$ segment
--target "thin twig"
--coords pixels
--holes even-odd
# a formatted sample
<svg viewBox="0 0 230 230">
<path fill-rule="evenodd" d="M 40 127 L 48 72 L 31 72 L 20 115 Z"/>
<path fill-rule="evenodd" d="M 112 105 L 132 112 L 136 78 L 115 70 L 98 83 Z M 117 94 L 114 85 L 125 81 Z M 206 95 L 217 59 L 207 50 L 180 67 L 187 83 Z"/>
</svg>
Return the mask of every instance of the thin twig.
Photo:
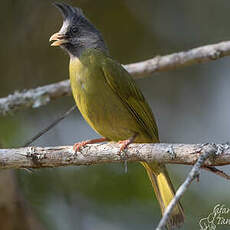
<svg viewBox="0 0 230 230">
<path fill-rule="evenodd" d="M 196 64 L 212 61 L 230 55 L 230 41 L 226 41 L 215 44 L 208 45 L 196 48 L 186 51 L 163 56 L 158 56 L 148 60 L 127 65 L 124 65 L 128 72 L 133 75 L 134 78 L 141 78 L 149 76 L 156 72 L 162 71 L 166 71 L 181 67 Z M 16 92 L 4 98 L 0 98 L 0 115 L 5 115 L 23 108 L 36 108 L 45 105 L 54 99 L 71 94 L 69 79 L 64 81 L 60 82 L 36 88 L 21 92 Z"/>
<path fill-rule="evenodd" d="M 161 230 L 165 227 L 173 209 L 176 205 L 182 196 L 186 191 L 194 179 L 199 177 L 200 173 L 201 166 L 204 164 L 205 160 L 209 158 L 212 155 L 216 153 L 216 148 L 212 148 L 211 146 L 211 148 L 201 155 L 200 156 L 190 172 L 187 177 L 183 184 L 180 186 L 176 193 L 174 197 L 171 201 L 169 205 L 167 207 L 156 229 L 157 230 Z"/>
<path fill-rule="evenodd" d="M 123 162 L 123 157 L 119 155 L 120 145 L 115 143 L 108 143 L 106 144 L 92 144 L 82 148 L 80 152 L 75 153 L 72 146 L 44 147 L 30 147 L 10 149 L 0 149 L 0 168 L 34 168 L 55 167 L 75 165 L 85 165 L 120 162 Z M 158 143 L 154 144 L 131 144 L 126 152 L 126 158 L 127 162 L 147 161 L 148 162 L 155 161 L 167 164 L 182 164 L 191 165 L 195 164 L 200 155 L 201 154 L 211 147 L 217 149 L 215 144 L 202 145 L 200 144 L 171 144 Z M 222 153 L 206 160 L 204 166 L 220 166 L 230 164 L 230 146 L 225 143 Z M 169 149 L 173 147 L 175 155 L 172 158 Z"/>
<path fill-rule="evenodd" d="M 27 147 L 32 143 L 39 138 L 44 134 L 47 132 L 61 121 L 72 112 L 76 109 L 76 105 L 73 106 L 67 111 L 55 120 L 48 126 L 42 130 L 37 134 L 30 139 L 30 140 L 25 143 L 23 147 Z"/>
<path fill-rule="evenodd" d="M 209 166 L 207 167 L 201 167 L 204 169 L 215 174 L 228 180 L 230 180 L 230 175 L 227 174 L 221 170 L 218 169 L 214 167 Z"/>
</svg>

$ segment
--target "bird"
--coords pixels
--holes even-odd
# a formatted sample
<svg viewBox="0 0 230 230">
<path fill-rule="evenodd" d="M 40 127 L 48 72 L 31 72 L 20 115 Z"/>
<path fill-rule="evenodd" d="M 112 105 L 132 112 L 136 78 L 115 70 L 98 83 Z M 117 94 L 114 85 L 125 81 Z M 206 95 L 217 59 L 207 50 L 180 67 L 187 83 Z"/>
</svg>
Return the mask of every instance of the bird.
<svg viewBox="0 0 230 230">
<path fill-rule="evenodd" d="M 160 143 L 157 125 L 151 109 L 139 88 L 130 74 L 123 68 L 121 64 L 112 58 L 102 35 L 100 32 L 85 15 L 81 9 L 64 3 L 55 2 L 54 4 L 62 14 L 63 22 L 61 29 L 50 37 L 51 46 L 58 46 L 65 50 L 69 55 L 70 59 L 69 66 L 69 74 L 72 93 L 79 110 L 84 118 L 95 131 L 102 136 L 101 138 L 79 142 L 74 145 L 75 151 L 78 151 L 87 144 L 109 141 L 118 142 L 121 144 L 120 152 L 126 150 L 131 143 Z M 174 196 L 175 192 L 165 165 L 157 162 L 146 162 L 142 161 L 141 163 L 146 170 L 161 209 L 162 215 Z M 179 201 L 172 211 L 167 224 L 167 229 L 172 229 L 181 226 L 184 221 L 184 211 Z"/>
</svg>

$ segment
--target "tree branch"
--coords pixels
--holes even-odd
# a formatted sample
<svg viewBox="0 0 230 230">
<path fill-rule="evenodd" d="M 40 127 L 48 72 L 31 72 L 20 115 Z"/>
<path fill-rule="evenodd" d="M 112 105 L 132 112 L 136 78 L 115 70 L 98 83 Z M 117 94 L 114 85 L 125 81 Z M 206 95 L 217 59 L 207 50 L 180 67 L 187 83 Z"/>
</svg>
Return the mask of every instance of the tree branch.
<svg viewBox="0 0 230 230">
<path fill-rule="evenodd" d="M 54 167 L 76 165 L 86 165 L 119 162 L 124 162 L 124 157 L 118 154 L 120 146 L 115 143 L 109 143 L 107 144 L 98 144 L 88 145 L 79 152 L 74 154 L 72 146 L 46 147 L 30 147 L 10 149 L 0 149 L 0 169 L 9 168 L 31 168 Z M 125 155 L 125 159 L 129 162 L 144 161 L 150 162 L 152 161 L 156 161 L 164 163 L 194 165 L 201 154 L 206 152 L 211 147 L 216 149 L 216 155 L 212 158 L 206 159 L 204 166 L 220 166 L 230 164 L 230 145 L 226 144 L 222 145 L 218 144 L 162 144 L 131 144 Z"/>
<path fill-rule="evenodd" d="M 0 98 L 0 115 L 5 115 L 11 112 L 13 112 L 23 108 L 36 108 L 45 105 L 50 102 L 50 101 L 63 96 L 70 95 L 71 93 L 70 85 L 69 80 L 65 80 L 60 82 L 51 84 L 33 89 L 28 90 L 21 92 L 16 92 L 4 98 Z"/>
<path fill-rule="evenodd" d="M 210 156 L 215 154 L 216 153 L 216 149 L 211 146 L 209 146 L 209 147 L 204 154 L 200 155 L 196 163 L 191 170 L 183 184 L 180 186 L 176 193 L 174 197 L 171 201 L 169 205 L 167 207 L 162 217 L 162 218 L 157 227 L 156 230 L 162 230 L 167 224 L 167 222 L 173 209 L 176 205 L 185 192 L 189 187 L 189 186 L 195 178 L 199 178 L 201 166 L 204 164 L 205 160 L 209 158 Z"/>
<path fill-rule="evenodd" d="M 230 41 L 221 42 L 216 44 L 208 45 L 196 48 L 186 51 L 184 51 L 168 55 L 162 56 L 157 56 L 154 58 L 144 61 L 131 64 L 124 66 L 135 78 L 142 78 L 145 76 L 152 74 L 156 72 L 166 71 L 174 69 L 181 67 L 213 61 L 226 56 L 230 55 Z"/>
<path fill-rule="evenodd" d="M 186 51 L 163 56 L 158 56 L 154 58 L 148 60 L 127 65 L 123 66 L 132 74 L 134 78 L 142 78 L 153 73 L 161 71 L 166 71 L 180 67 L 207 62 L 219 59 L 219 58 L 230 55 L 230 40 L 225 42 L 218 43 L 216 44 L 208 45 Z M 16 111 L 23 108 L 36 108 L 40 106 L 44 105 L 48 103 L 52 100 L 62 96 L 69 95 L 71 94 L 71 88 L 70 90 L 69 80 L 65 80 L 60 82 L 29 90 L 21 92 L 17 92 L 4 98 L 0 98 L 0 115 L 4 115 L 11 112 Z"/>
</svg>

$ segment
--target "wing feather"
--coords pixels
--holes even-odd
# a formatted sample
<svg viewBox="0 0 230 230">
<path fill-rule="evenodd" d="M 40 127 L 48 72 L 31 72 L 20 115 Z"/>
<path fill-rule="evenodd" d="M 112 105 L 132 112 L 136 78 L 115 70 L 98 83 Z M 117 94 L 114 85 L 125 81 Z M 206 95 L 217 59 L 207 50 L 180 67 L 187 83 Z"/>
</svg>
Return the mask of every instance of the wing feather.
<svg viewBox="0 0 230 230">
<path fill-rule="evenodd" d="M 135 82 L 131 76 L 122 66 L 122 65 L 108 57 L 102 65 L 102 70 L 106 81 L 113 91 L 119 98 L 136 120 L 140 126 L 143 131 L 154 141 L 159 141 L 158 131 L 156 123 L 152 112 L 143 95 L 137 87 Z"/>
</svg>

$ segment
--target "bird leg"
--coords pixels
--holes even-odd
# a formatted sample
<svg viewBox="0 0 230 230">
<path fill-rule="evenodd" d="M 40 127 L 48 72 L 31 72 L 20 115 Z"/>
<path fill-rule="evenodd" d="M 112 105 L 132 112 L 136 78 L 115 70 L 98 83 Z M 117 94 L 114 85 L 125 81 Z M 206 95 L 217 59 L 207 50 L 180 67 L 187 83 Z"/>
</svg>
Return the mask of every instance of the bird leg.
<svg viewBox="0 0 230 230">
<path fill-rule="evenodd" d="M 119 142 L 117 143 L 122 144 L 118 153 L 121 157 L 122 157 L 121 153 L 126 150 L 127 150 L 128 146 L 132 143 L 133 143 L 135 139 L 138 135 L 138 133 L 135 133 L 133 136 L 126 140 L 119 141 Z M 127 167 L 126 152 L 123 157 L 124 157 L 124 163 L 125 169 L 125 173 L 127 173 Z"/>
<path fill-rule="evenodd" d="M 121 153 L 121 152 L 126 150 L 130 144 L 134 142 L 134 141 L 138 135 L 138 133 L 135 133 L 133 136 L 126 140 L 119 141 L 118 144 L 122 144 L 119 151 L 119 156 Z"/>
<path fill-rule="evenodd" d="M 73 146 L 74 151 L 76 152 L 80 151 L 80 147 L 81 148 L 88 144 L 91 144 L 103 142 L 108 140 L 107 138 L 103 137 L 101 138 L 89 140 L 84 141 L 75 143 Z"/>
</svg>

